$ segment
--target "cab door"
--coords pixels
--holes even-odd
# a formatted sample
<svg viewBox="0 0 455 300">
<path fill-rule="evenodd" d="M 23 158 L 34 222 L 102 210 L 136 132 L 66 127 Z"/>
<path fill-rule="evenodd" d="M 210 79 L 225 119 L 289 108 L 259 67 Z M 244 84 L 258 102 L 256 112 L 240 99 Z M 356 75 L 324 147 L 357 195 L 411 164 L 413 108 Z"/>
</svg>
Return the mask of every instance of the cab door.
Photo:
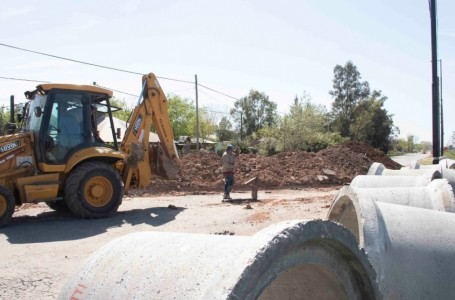
<svg viewBox="0 0 455 300">
<path fill-rule="evenodd" d="M 90 128 L 86 124 L 89 120 L 90 109 L 89 100 L 85 93 L 67 90 L 52 90 L 48 96 L 49 101 L 46 110 L 46 120 L 43 124 L 41 132 L 43 137 L 41 145 L 41 149 L 43 149 L 44 157 L 45 162 L 49 164 L 65 164 L 71 153 L 77 149 L 83 147 L 84 143 L 90 141 L 91 135 Z"/>
</svg>

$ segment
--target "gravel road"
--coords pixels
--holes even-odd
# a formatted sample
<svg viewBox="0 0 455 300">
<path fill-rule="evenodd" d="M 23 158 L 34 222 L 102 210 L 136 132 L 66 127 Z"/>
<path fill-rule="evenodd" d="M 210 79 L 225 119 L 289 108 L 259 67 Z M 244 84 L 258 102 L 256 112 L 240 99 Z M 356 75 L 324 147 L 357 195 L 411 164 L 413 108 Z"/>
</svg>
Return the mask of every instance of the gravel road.
<svg viewBox="0 0 455 300">
<path fill-rule="evenodd" d="M 154 231 L 241 235 L 251 235 L 271 224 L 286 220 L 324 218 L 339 186 L 287 190 L 259 191 L 259 201 L 250 203 L 252 209 L 246 209 L 250 193 L 233 193 L 234 202 L 222 203 L 220 194 L 168 196 L 125 197 L 119 211 L 115 216 L 106 219 L 86 220 L 76 219 L 69 214 L 63 214 L 52 211 L 45 204 L 29 205 L 16 211 L 9 225 L 0 229 L 0 299 L 55 299 L 69 276 L 76 272 L 83 261 L 93 252 L 110 241 L 127 234 L 140 231 Z"/>
</svg>

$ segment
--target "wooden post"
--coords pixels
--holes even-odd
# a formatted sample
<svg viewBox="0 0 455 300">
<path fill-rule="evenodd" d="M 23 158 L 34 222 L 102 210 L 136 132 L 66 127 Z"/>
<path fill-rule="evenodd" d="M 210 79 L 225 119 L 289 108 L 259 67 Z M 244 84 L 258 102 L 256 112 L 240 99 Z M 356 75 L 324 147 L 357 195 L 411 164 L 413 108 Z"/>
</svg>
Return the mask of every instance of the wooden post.
<svg viewBox="0 0 455 300">
<path fill-rule="evenodd" d="M 258 176 L 255 177 L 245 182 L 244 185 L 252 184 L 251 185 L 252 191 L 252 195 L 251 197 L 253 201 L 257 201 L 258 199 L 258 183 L 259 179 Z"/>
</svg>

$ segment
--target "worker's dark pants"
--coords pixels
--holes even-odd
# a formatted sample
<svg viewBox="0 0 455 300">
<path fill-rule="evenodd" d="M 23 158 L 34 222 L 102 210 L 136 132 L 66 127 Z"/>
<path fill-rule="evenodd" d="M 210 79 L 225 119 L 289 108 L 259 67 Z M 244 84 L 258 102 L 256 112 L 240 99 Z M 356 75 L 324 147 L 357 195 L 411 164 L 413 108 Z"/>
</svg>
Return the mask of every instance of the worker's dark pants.
<svg viewBox="0 0 455 300">
<path fill-rule="evenodd" d="M 229 195 L 235 182 L 234 175 L 233 173 L 224 173 L 224 179 L 225 183 L 224 192 L 225 195 Z"/>
</svg>

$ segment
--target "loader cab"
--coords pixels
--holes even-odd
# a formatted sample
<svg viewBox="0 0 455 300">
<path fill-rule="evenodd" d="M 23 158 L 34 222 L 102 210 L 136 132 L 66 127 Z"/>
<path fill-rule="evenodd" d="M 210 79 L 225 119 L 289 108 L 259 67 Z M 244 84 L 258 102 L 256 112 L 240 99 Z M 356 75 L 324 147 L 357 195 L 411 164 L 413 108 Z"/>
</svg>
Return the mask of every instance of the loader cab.
<svg viewBox="0 0 455 300">
<path fill-rule="evenodd" d="M 99 146 L 106 147 L 112 147 L 101 140 L 97 131 L 96 114 L 99 108 L 105 107 L 109 118 L 112 118 L 109 99 L 112 95 L 111 91 L 94 86 L 47 84 L 38 86 L 36 91 L 26 93 L 27 98 L 31 99 L 28 109 L 25 130 L 33 133 L 35 140 L 35 154 L 38 162 L 57 165 L 65 164 L 74 152 L 86 148 Z"/>
</svg>

